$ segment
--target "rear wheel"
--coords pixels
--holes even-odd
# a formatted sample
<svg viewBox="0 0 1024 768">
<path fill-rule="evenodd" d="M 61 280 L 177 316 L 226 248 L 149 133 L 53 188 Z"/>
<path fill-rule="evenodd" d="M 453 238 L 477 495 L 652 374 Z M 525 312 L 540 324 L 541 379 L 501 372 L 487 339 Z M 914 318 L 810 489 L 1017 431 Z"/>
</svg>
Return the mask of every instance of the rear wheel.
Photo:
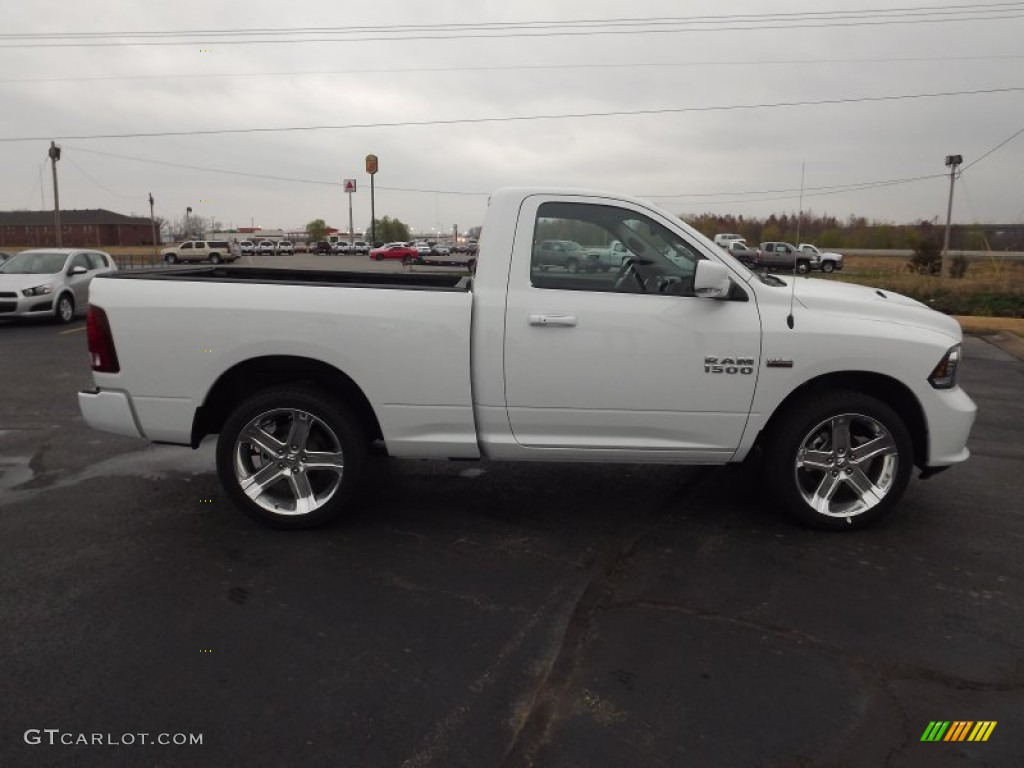
<svg viewBox="0 0 1024 768">
<path fill-rule="evenodd" d="M 235 503 L 250 517 L 270 527 L 294 529 L 314 527 L 334 520 L 344 512 L 360 476 L 367 449 L 367 440 L 360 424 L 345 405 L 331 398 L 317 388 L 299 385 L 278 387 L 260 392 L 242 403 L 227 419 L 220 433 L 217 448 L 217 469 L 222 486 Z"/>
<path fill-rule="evenodd" d="M 805 524 L 822 529 L 845 530 L 863 527 L 891 512 L 905 491 L 913 466 L 913 448 L 908 430 L 896 412 L 880 400 L 857 392 L 838 391 L 814 396 L 781 414 L 768 444 L 765 466 L 767 480 L 777 499 L 792 515 Z"/>
<path fill-rule="evenodd" d="M 223 261 L 219 254 L 211 254 L 210 259 L 211 264 L 219 264 Z"/>
</svg>

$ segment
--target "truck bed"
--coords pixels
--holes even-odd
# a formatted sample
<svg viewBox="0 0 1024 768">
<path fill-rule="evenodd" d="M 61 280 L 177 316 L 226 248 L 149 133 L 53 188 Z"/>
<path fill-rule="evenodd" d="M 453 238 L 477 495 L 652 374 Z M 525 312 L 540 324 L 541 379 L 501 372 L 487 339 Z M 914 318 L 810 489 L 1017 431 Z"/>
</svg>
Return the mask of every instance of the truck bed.
<svg viewBox="0 0 1024 768">
<path fill-rule="evenodd" d="M 472 279 L 465 275 L 438 273 L 347 272 L 328 270 L 315 270 L 236 266 L 210 265 L 211 266 L 167 267 L 111 273 L 110 277 L 118 279 L 218 282 L 233 283 L 256 283 L 298 285 L 331 285 L 388 289 L 447 291 L 469 291 Z"/>
</svg>

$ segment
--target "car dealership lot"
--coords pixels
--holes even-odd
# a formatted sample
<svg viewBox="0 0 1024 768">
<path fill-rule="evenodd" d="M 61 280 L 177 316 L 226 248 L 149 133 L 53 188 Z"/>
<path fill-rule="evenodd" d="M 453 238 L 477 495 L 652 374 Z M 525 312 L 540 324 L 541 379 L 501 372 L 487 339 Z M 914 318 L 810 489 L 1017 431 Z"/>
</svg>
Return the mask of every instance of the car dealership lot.
<svg viewBox="0 0 1024 768">
<path fill-rule="evenodd" d="M 210 443 L 197 450 L 149 445 L 88 430 L 78 415 L 75 391 L 90 381 L 82 322 L 68 326 L 0 323 L 3 371 L 0 393 L 0 656 L 5 660 L 0 765 L 350 765 L 916 765 L 1014 764 L 1024 743 L 1024 568 L 1021 557 L 1024 364 L 979 339 L 968 338 L 962 382 L 981 407 L 969 462 L 926 481 L 913 480 L 899 512 L 888 524 L 848 536 L 797 529 L 765 505 L 755 474 L 743 469 L 377 461 L 354 516 L 329 529 L 292 533 L 261 529 L 230 507 L 216 483 Z M 26 744 L 28 729 L 54 729 L 73 734 L 202 733 L 202 746 Z M 986 743 L 920 743 L 925 727 L 934 720 L 998 720 Z M 367 257 L 298 255 L 262 258 L 340 267 L 377 268 Z"/>
</svg>

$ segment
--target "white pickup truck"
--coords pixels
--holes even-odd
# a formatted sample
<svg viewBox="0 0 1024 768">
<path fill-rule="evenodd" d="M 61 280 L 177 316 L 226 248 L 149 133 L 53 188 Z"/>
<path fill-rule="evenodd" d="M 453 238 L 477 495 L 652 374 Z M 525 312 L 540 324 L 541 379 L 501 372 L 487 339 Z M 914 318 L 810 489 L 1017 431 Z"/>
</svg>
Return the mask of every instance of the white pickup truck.
<svg viewBox="0 0 1024 768">
<path fill-rule="evenodd" d="M 924 477 L 963 461 L 977 407 L 956 382 L 962 334 L 955 320 L 901 295 L 832 281 L 755 274 L 679 219 L 640 200 L 599 193 L 507 188 L 491 196 L 474 274 L 355 273 L 219 266 L 102 275 L 92 283 L 87 331 L 96 385 L 79 393 L 80 410 L 95 429 L 196 448 L 205 435 L 218 434 L 216 466 L 227 495 L 247 514 L 274 527 L 310 527 L 343 514 L 371 443 L 380 440 L 391 457 L 621 463 L 723 464 L 741 462 L 756 451 L 775 500 L 806 524 L 834 529 L 856 529 L 894 509 L 916 464 Z M 615 273 L 541 271 L 534 246 L 554 231 L 598 228 L 626 245 L 631 255 Z"/>
</svg>

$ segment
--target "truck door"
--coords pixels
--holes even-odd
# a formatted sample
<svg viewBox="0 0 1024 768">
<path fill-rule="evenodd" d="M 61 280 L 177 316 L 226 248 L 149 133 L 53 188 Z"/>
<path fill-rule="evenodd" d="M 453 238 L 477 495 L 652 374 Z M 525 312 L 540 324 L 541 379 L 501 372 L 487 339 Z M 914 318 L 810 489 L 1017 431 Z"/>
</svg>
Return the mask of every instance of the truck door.
<svg viewBox="0 0 1024 768">
<path fill-rule="evenodd" d="M 521 209 L 515 237 L 506 306 L 504 355 L 507 415 L 516 443 L 540 455 L 555 449 L 594 449 L 610 458 L 650 460 L 653 453 L 670 460 L 725 460 L 739 445 L 755 389 L 760 351 L 760 322 L 753 294 L 737 286 L 734 300 L 699 299 L 692 290 L 696 263 L 707 256 L 659 213 L 625 203 L 584 197 L 560 198 L 539 195 L 527 198 Z M 532 244 L 564 232 L 620 240 L 632 255 L 622 270 L 582 274 L 542 270 Z"/>
</svg>

